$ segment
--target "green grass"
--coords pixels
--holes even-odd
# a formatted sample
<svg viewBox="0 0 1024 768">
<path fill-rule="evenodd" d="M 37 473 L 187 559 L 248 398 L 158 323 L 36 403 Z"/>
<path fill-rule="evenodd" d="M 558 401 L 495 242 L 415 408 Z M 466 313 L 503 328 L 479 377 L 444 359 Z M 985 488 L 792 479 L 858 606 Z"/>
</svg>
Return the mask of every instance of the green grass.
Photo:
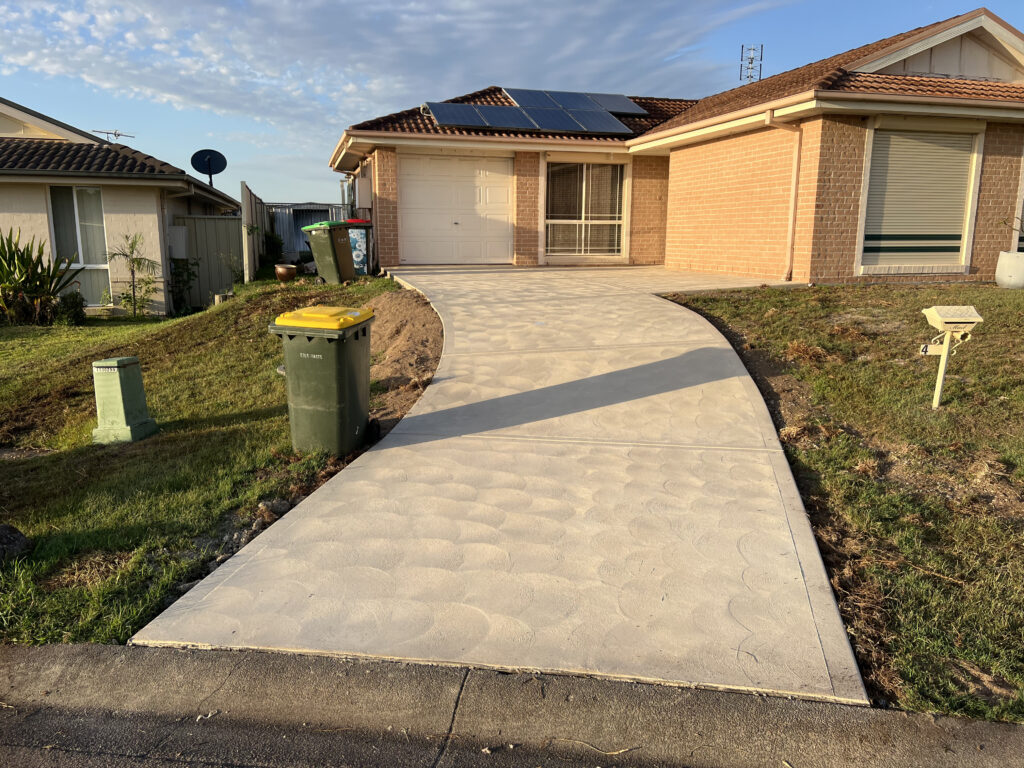
<svg viewBox="0 0 1024 768">
<path fill-rule="evenodd" d="M 397 286 L 389 280 L 364 279 L 347 288 L 293 284 L 258 283 L 240 288 L 236 299 L 196 315 L 172 320 L 91 320 L 82 328 L 0 328 L 0 452 L 0 520 L 13 523 L 35 541 L 30 555 L 0 567 L 0 640 L 19 643 L 86 641 L 123 642 L 164 606 L 178 584 L 198 577 L 221 545 L 221 536 L 246 520 L 261 498 L 290 494 L 308 487 L 332 460 L 322 455 L 299 457 L 290 451 L 283 379 L 274 371 L 281 361 L 280 341 L 266 330 L 280 312 L 317 302 L 358 306 Z M 142 361 L 149 410 L 160 426 L 159 434 L 136 444 L 94 447 L 89 440 L 96 420 L 90 369 L 93 359 L 134 354 Z"/>
<path fill-rule="evenodd" d="M 988 286 L 868 287 L 819 287 L 807 290 L 763 289 L 674 298 L 710 318 L 729 335 L 750 366 L 779 390 L 781 436 L 816 531 L 861 668 L 876 700 L 885 699 L 905 708 L 1024 722 L 1024 344 L 1024 294 Z M 930 305 L 975 305 L 985 320 L 950 363 L 942 409 L 930 409 L 938 358 L 920 356 L 916 349 L 935 334 L 919 310 Z"/>
</svg>

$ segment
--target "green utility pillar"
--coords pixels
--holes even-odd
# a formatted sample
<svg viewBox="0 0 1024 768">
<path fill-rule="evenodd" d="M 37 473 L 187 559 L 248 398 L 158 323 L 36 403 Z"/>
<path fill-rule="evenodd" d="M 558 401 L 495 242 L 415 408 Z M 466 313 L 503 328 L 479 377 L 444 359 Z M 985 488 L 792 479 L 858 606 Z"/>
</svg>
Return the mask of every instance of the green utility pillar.
<svg viewBox="0 0 1024 768">
<path fill-rule="evenodd" d="M 102 360 L 93 362 L 93 372 L 98 421 L 98 426 L 93 431 L 93 442 L 101 444 L 137 441 L 155 433 L 158 429 L 155 421 L 149 417 L 139 362 L 137 357 L 122 357 Z"/>
</svg>

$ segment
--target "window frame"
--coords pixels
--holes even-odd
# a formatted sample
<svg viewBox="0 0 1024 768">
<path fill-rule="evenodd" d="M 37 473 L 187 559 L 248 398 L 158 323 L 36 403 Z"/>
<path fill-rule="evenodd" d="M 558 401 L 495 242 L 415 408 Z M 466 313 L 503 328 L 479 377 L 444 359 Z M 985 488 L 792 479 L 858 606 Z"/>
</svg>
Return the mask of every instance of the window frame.
<svg viewBox="0 0 1024 768">
<path fill-rule="evenodd" d="M 599 260 L 619 260 L 628 257 L 628 216 L 630 169 L 629 163 L 617 162 L 604 162 L 582 159 L 570 159 L 548 160 L 542 165 L 544 192 L 541 202 L 543 227 L 541 231 L 541 251 L 545 262 L 550 259 L 560 260 L 577 258 Z M 566 165 L 577 165 L 583 167 L 583 180 L 580 193 L 580 217 L 572 219 L 548 219 L 548 198 L 550 191 L 549 177 L 551 164 Z M 578 234 L 578 241 L 582 242 L 589 237 L 583 233 L 591 226 L 619 226 L 618 251 L 607 253 L 589 252 L 585 250 L 578 250 L 571 252 L 551 250 L 548 244 L 548 232 L 551 225 L 576 225 Z M 588 167 L 602 165 L 618 169 L 618 210 L 616 219 L 590 218 L 587 213 L 587 194 L 589 174 Z"/>
<path fill-rule="evenodd" d="M 104 258 L 109 252 L 109 244 L 107 238 L 106 221 L 102 185 L 46 184 L 46 197 L 47 213 L 50 241 L 50 256 L 52 260 L 57 258 L 55 247 L 56 243 L 54 215 L 51 189 L 56 188 L 71 188 L 75 219 L 76 253 L 77 261 L 69 262 L 69 266 L 75 269 L 96 270 L 103 270 L 107 272 L 107 292 L 112 298 L 113 292 L 110 276 L 109 261 L 99 264 L 86 264 L 84 260 L 81 233 L 81 225 L 78 204 L 78 189 L 95 190 L 99 192 L 100 210 L 104 236 Z M 98 303 L 87 303 L 87 306 L 100 307 L 113 305 Z"/>
<path fill-rule="evenodd" d="M 870 121 L 865 132 L 865 144 L 859 204 L 857 238 L 854 275 L 968 274 L 970 270 L 984 147 L 985 123 L 976 121 L 934 118 L 901 118 L 875 115 Z M 973 136 L 970 166 L 962 226 L 961 248 L 957 265 L 867 265 L 863 264 L 868 200 L 875 134 L 877 130 L 890 131 L 905 130 L 942 133 L 958 133 Z"/>
</svg>

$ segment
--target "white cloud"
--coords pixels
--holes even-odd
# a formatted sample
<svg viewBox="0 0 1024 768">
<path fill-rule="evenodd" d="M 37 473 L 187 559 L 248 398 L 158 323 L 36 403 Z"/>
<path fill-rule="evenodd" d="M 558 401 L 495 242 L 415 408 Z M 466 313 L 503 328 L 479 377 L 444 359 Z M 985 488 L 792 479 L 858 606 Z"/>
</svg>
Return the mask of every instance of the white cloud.
<svg viewBox="0 0 1024 768">
<path fill-rule="evenodd" d="M 98 89 L 180 108 L 196 108 L 260 123 L 321 168 L 344 127 L 361 120 L 494 85 L 604 91 L 646 95 L 694 97 L 728 86 L 728 75 L 700 58 L 700 43 L 710 32 L 738 18 L 770 7 L 766 0 L 653 0 L 649 2 L 520 0 L 389 0 L 332 2 L 328 0 L 241 0 L 218 6 L 199 0 L 70 0 L 61 4 L 37 3 L 0 7 L 0 36 L 20 45 L 0 48 L 0 73 L 23 71 L 76 78 Z"/>
<path fill-rule="evenodd" d="M 199 0 L 107 2 L 80 0 L 58 6 L 22 6 L 22 12 L 0 17 L 0 34 L 23 45 L 0 52 L 0 65 L 77 77 L 102 88 L 167 103 L 253 117 L 285 129 L 314 125 L 333 137 L 347 124 L 433 99 L 442 99 L 492 84 L 693 96 L 715 86 L 701 66 L 693 78 L 687 65 L 694 45 L 710 31 L 740 16 L 766 8 L 764 1 L 713 0 L 631 3 L 597 0 L 581 3 L 439 0 L 430 3 L 389 0 L 376 3 L 256 0 L 215 7 Z"/>
</svg>

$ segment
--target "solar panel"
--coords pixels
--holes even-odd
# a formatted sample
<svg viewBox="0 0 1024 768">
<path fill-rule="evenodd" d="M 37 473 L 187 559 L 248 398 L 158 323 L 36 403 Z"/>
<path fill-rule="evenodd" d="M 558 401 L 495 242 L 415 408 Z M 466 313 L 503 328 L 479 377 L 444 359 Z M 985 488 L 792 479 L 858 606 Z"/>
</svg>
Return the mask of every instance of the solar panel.
<svg viewBox="0 0 1024 768">
<path fill-rule="evenodd" d="M 599 105 L 602 109 L 615 114 L 640 115 L 648 115 L 647 111 L 625 96 L 617 94 L 587 93 L 587 95 Z"/>
<path fill-rule="evenodd" d="M 480 127 L 486 127 L 487 124 L 472 104 L 426 102 L 426 106 L 439 126 Z"/>
<path fill-rule="evenodd" d="M 509 128 L 531 130 L 535 130 L 536 126 L 521 107 L 505 106 L 477 105 L 476 109 L 489 127 L 500 128 Z"/>
<path fill-rule="evenodd" d="M 631 134 L 632 130 L 627 127 L 610 113 L 598 110 L 567 110 L 573 119 L 580 123 L 588 132 L 610 134 Z"/>
<path fill-rule="evenodd" d="M 565 109 L 577 109 L 590 110 L 603 109 L 585 93 L 553 91 L 548 91 L 547 95 L 551 97 L 558 105 Z"/>
<path fill-rule="evenodd" d="M 525 107 L 553 108 L 559 106 L 543 91 L 526 89 L 504 88 L 505 93 L 513 99 L 518 106 Z"/>
<path fill-rule="evenodd" d="M 566 110 L 555 108 L 524 108 L 525 113 L 530 117 L 540 130 L 556 132 L 574 132 L 585 133 L 586 129 L 579 123 L 573 119 Z"/>
</svg>

